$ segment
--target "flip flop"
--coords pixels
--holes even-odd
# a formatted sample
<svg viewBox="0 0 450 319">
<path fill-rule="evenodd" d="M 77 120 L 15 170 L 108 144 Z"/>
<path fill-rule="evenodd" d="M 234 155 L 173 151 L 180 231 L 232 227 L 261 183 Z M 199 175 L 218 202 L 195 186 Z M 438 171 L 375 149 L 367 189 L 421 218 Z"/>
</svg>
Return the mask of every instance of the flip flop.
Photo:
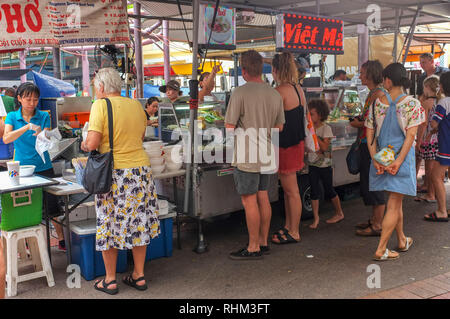
<svg viewBox="0 0 450 319">
<path fill-rule="evenodd" d="M 372 225 L 370 218 L 367 222 L 368 223 L 360 223 L 355 226 L 357 228 L 361 229 L 365 229 L 369 227 L 371 226 L 369 225 Z"/>
<path fill-rule="evenodd" d="M 424 220 L 426 221 L 437 222 L 448 222 L 449 218 L 443 218 L 437 217 L 436 213 L 434 212 L 432 213 L 424 216 Z"/>
<path fill-rule="evenodd" d="M 386 249 L 385 253 L 380 257 L 373 256 L 373 260 L 377 261 L 381 261 L 394 260 L 399 258 L 399 255 L 395 256 L 396 257 L 390 256 L 389 257 L 389 252 L 394 253 L 396 252 L 388 249 Z"/>
<path fill-rule="evenodd" d="M 397 251 L 402 252 L 407 252 L 412 245 L 413 245 L 414 241 L 411 237 L 407 237 L 406 240 L 406 244 L 404 248 L 397 247 Z"/>
<path fill-rule="evenodd" d="M 118 293 L 118 287 L 117 287 L 114 289 L 108 288 L 109 286 L 113 284 L 117 284 L 116 280 L 114 280 L 108 283 L 105 282 L 105 279 L 104 279 L 97 281 L 94 285 L 94 287 L 95 289 L 106 293 L 110 295 L 114 295 Z M 103 287 L 98 287 L 99 283 L 102 283 Z"/>
<path fill-rule="evenodd" d="M 271 242 L 277 245 L 289 244 L 294 243 L 298 243 L 302 240 L 297 240 L 293 238 L 288 232 L 284 233 L 285 234 L 276 233 L 275 237 L 276 236 L 279 242 L 277 242 L 272 239 Z M 286 238 L 286 239 L 282 237 L 283 236 L 287 237 Z"/>
<path fill-rule="evenodd" d="M 364 229 L 360 229 L 356 230 L 356 235 L 366 237 L 374 237 L 381 236 L 381 229 L 379 230 L 375 230 L 372 225 L 370 225 L 365 229 L 370 228 L 370 232 L 363 232 Z"/>
<path fill-rule="evenodd" d="M 438 201 L 436 200 L 432 200 L 425 198 L 417 196 L 417 197 L 414 198 L 415 201 L 420 202 L 425 201 L 423 202 L 430 203 L 435 203 Z"/>
</svg>

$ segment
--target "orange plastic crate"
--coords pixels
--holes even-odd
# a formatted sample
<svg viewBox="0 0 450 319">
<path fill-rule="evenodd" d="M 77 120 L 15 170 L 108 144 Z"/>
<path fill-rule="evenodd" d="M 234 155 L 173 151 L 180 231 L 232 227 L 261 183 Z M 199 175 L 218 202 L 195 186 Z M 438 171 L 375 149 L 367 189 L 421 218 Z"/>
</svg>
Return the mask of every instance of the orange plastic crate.
<svg viewBox="0 0 450 319">
<path fill-rule="evenodd" d="M 73 122 L 79 122 L 79 125 L 81 125 L 73 128 L 78 128 L 81 126 L 84 126 L 85 123 L 89 121 L 90 112 L 74 112 L 72 113 L 63 113 L 62 118 L 64 121 Z"/>
</svg>

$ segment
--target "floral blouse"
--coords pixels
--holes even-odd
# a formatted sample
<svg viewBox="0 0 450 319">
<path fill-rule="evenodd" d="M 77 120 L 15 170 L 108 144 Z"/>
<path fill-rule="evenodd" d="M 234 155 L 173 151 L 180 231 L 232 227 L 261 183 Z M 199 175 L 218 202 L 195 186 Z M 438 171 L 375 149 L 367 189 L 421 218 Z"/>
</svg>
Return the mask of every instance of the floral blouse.
<svg viewBox="0 0 450 319">
<path fill-rule="evenodd" d="M 408 96 L 398 103 L 396 107 L 397 108 L 396 112 L 399 125 L 406 137 L 406 132 L 409 128 L 417 126 L 424 122 L 425 122 L 425 111 L 421 105 L 419 101 L 411 96 Z M 376 136 L 378 136 L 380 132 L 382 125 L 388 109 L 390 105 L 382 103 L 378 98 L 375 104 L 375 113 L 377 128 Z M 373 117 L 372 104 L 370 107 L 368 116 L 365 122 L 365 126 L 368 128 L 373 129 Z"/>
</svg>

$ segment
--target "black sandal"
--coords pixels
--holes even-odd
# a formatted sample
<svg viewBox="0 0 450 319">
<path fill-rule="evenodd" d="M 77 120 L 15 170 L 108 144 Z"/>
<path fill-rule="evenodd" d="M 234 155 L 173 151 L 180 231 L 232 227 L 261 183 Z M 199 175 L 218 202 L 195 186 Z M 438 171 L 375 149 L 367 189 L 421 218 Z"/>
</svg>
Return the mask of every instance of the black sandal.
<svg viewBox="0 0 450 319">
<path fill-rule="evenodd" d="M 94 288 L 97 290 L 104 292 L 111 295 L 114 295 L 118 293 L 118 287 L 114 288 L 115 289 L 108 288 L 109 286 L 113 284 L 117 284 L 116 280 L 114 280 L 108 283 L 106 283 L 105 279 L 101 279 L 103 280 L 98 281 L 94 284 Z M 102 283 L 103 287 L 98 287 L 99 283 Z"/>
<path fill-rule="evenodd" d="M 123 277 L 123 282 L 127 285 L 132 287 L 140 291 L 148 290 L 147 289 L 148 287 L 146 283 L 143 285 L 137 285 L 137 282 L 145 280 L 145 278 L 143 277 L 137 278 L 135 281 L 132 277 L 132 274 L 129 274 L 129 275 L 124 278 Z"/>
<path fill-rule="evenodd" d="M 275 242 L 272 238 L 272 243 L 279 245 L 286 244 L 294 243 L 298 243 L 302 240 L 297 240 L 292 237 L 288 232 L 287 232 L 283 234 L 277 233 L 276 236 L 279 242 Z M 286 239 L 282 237 L 283 236 L 287 237 L 286 238 Z"/>
<path fill-rule="evenodd" d="M 371 226 L 372 224 L 370 218 L 367 223 L 361 223 L 356 225 L 355 227 L 359 229 L 365 229 Z"/>
<path fill-rule="evenodd" d="M 288 230 L 284 227 L 281 228 L 277 231 L 273 233 L 272 237 L 275 236 L 279 237 L 277 236 L 279 235 L 284 235 L 288 233 Z"/>
</svg>

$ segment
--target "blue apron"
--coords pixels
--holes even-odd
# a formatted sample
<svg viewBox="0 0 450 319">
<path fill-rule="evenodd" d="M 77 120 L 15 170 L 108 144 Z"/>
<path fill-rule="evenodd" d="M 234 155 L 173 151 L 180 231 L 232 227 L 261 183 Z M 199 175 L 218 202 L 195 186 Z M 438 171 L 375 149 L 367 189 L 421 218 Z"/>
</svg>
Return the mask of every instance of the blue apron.
<svg viewBox="0 0 450 319">
<path fill-rule="evenodd" d="M 388 191 L 412 196 L 416 196 L 416 182 L 415 155 L 415 148 L 411 147 L 404 161 L 400 167 L 396 175 L 392 175 L 386 172 L 381 175 L 376 175 L 376 170 L 372 162 L 369 175 L 369 191 Z M 386 91 L 385 94 L 389 102 L 389 106 L 378 137 L 377 142 L 378 150 L 388 146 L 388 145 L 392 145 L 396 154 L 399 153 L 405 140 L 405 136 L 398 122 L 396 113 L 397 109 L 396 106 L 400 98 L 406 94 L 401 94 L 394 102 Z"/>
</svg>

